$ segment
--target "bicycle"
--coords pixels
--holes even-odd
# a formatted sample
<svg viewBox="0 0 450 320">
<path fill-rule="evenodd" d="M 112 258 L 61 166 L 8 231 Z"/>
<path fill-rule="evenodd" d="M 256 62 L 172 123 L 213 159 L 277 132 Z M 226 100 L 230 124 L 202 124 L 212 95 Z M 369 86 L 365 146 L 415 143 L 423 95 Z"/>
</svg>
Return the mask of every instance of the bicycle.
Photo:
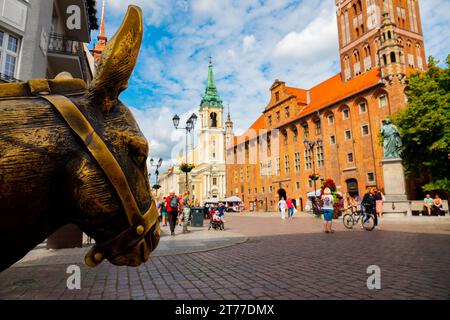
<svg viewBox="0 0 450 320">
<path fill-rule="evenodd" d="M 354 225 L 356 225 L 361 219 L 361 224 L 363 228 L 367 231 L 372 231 L 375 227 L 375 219 L 371 210 L 364 209 L 358 210 L 356 206 L 350 206 L 346 211 L 350 210 L 350 213 L 344 214 L 343 218 L 343 222 L 344 226 L 348 229 L 352 229 Z"/>
</svg>

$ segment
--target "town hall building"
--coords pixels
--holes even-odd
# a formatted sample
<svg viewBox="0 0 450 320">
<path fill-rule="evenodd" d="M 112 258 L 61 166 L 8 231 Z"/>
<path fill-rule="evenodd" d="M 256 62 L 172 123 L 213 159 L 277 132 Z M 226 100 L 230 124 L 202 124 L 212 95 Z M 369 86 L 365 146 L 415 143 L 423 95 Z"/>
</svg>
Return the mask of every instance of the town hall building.
<svg viewBox="0 0 450 320">
<path fill-rule="evenodd" d="M 335 0 L 339 35 L 339 51 L 341 72 L 309 89 L 291 87 L 281 80 L 276 80 L 270 88 L 269 102 L 262 111 L 261 115 L 243 135 L 234 137 L 231 144 L 227 146 L 227 196 L 237 196 L 244 200 L 245 209 L 260 211 L 274 211 L 280 195 L 293 198 L 303 208 L 306 202 L 307 194 L 314 191 L 314 181 L 310 178 L 314 173 L 320 177 L 316 182 L 318 189 L 324 179 L 333 178 L 340 191 L 354 195 L 362 195 L 367 187 L 384 188 L 382 167 L 383 149 L 378 139 L 382 121 L 406 107 L 407 74 L 414 71 L 421 71 L 426 68 L 422 29 L 418 0 Z M 416 196 L 415 183 L 407 180 L 407 192 L 410 199 Z"/>
</svg>

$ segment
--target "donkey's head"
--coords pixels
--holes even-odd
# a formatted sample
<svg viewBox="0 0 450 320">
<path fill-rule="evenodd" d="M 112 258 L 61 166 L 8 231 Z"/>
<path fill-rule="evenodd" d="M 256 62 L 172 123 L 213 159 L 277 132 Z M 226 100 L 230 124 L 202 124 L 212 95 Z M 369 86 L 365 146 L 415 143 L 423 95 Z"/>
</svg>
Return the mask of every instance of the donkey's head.
<svg viewBox="0 0 450 320">
<path fill-rule="evenodd" d="M 159 242 L 159 228 L 157 212 L 152 203 L 146 164 L 148 144 L 128 108 L 118 100 L 119 94 L 127 87 L 127 83 L 135 65 L 142 38 L 142 14 L 138 7 L 130 6 L 121 27 L 107 45 L 103 53 L 87 96 L 76 103 L 83 110 L 97 134 L 105 143 L 109 152 L 103 152 L 101 157 L 107 157 L 109 162 L 117 162 L 117 169 L 105 168 L 105 164 L 85 149 L 69 162 L 65 170 L 69 199 L 74 212 L 73 220 L 79 224 L 84 232 L 95 239 L 97 244 L 87 255 L 85 262 L 92 267 L 106 259 L 117 265 L 136 266 L 146 261 Z"/>
</svg>

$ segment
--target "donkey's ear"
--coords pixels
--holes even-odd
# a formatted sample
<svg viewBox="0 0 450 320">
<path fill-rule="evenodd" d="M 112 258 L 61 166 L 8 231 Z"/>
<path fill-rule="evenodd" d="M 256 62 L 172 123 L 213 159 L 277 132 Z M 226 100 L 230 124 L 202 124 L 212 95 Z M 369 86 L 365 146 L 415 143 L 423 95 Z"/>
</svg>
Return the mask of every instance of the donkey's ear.
<svg viewBox="0 0 450 320">
<path fill-rule="evenodd" d="M 116 102 L 120 93 L 127 88 L 129 79 L 135 66 L 142 39 L 143 32 L 142 15 L 141 9 L 136 6 L 129 6 L 125 17 L 119 29 L 110 41 L 106 45 L 96 69 L 96 73 L 89 89 L 89 97 L 94 105 L 102 108 L 102 112 L 109 112 Z"/>
</svg>

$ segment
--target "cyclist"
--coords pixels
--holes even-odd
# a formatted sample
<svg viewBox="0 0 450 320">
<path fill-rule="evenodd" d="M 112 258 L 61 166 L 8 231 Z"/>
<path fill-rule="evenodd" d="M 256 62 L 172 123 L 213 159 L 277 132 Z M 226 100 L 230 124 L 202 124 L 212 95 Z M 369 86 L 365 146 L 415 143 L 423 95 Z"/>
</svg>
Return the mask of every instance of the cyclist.
<svg viewBox="0 0 450 320">
<path fill-rule="evenodd" d="M 376 211 L 375 202 L 375 196 L 373 190 L 373 188 L 368 187 L 361 202 L 361 208 L 364 215 L 364 223 L 366 223 L 369 218 L 369 213 L 372 213 L 374 220 L 375 228 L 377 228 L 378 224 L 378 219 Z"/>
</svg>

